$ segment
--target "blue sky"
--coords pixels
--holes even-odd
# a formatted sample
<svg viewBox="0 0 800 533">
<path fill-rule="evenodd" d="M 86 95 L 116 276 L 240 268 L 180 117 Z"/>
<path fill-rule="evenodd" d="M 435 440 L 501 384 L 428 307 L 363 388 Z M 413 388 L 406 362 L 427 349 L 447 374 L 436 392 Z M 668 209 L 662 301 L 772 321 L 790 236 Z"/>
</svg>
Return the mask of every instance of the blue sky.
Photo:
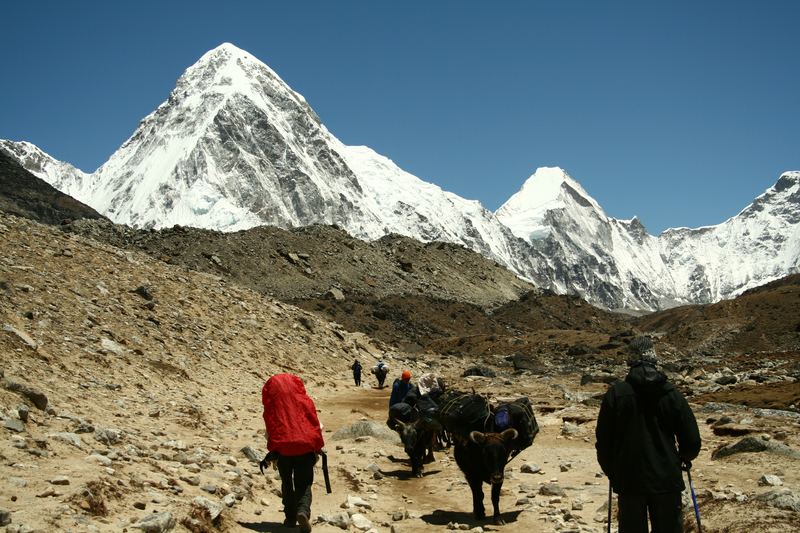
<svg viewBox="0 0 800 533">
<path fill-rule="evenodd" d="M 304 95 L 330 131 L 345 143 L 369 145 L 418 177 L 496 210 L 538 166 L 562 166 L 614 217 L 627 219 L 637 214 L 652 234 L 668 227 L 714 225 L 737 213 L 777 180 L 782 170 L 800 170 L 800 1 L 714 1 L 612 2 L 588 1 L 315 1 L 277 2 L 255 1 L 47 1 L 3 2 L 2 63 L 0 138 L 31 141 L 55 157 L 92 172 L 130 136 L 140 120 L 165 100 L 180 74 L 210 48 L 229 41 L 269 64 L 292 88 Z"/>
</svg>

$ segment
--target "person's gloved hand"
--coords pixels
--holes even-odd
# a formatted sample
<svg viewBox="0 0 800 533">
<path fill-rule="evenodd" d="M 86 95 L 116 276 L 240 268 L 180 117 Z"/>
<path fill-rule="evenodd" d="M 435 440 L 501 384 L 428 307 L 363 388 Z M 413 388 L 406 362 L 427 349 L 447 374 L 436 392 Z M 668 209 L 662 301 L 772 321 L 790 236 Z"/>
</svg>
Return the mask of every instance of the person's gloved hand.
<svg viewBox="0 0 800 533">
<path fill-rule="evenodd" d="M 692 465 L 691 461 L 687 460 L 682 460 L 681 467 L 682 470 L 684 471 L 688 471 L 691 469 Z"/>
<path fill-rule="evenodd" d="M 269 467 L 270 463 L 272 463 L 274 468 L 276 467 L 275 463 L 277 460 L 279 454 L 273 451 L 267 453 L 263 459 L 259 463 L 259 467 L 262 474 L 264 474 L 264 469 Z"/>
</svg>

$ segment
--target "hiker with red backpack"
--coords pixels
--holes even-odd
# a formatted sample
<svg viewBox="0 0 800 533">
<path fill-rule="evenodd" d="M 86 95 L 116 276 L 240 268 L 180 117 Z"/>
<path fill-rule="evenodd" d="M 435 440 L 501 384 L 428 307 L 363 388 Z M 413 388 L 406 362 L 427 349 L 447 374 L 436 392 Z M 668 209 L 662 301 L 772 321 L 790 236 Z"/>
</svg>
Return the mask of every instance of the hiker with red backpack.
<svg viewBox="0 0 800 533">
<path fill-rule="evenodd" d="M 267 447 L 269 452 L 260 465 L 262 469 L 271 461 L 276 461 L 282 484 L 281 492 L 285 518 L 284 525 L 288 527 L 298 526 L 301 533 L 311 532 L 310 524 L 312 495 L 311 491 L 314 475 L 314 467 L 319 453 L 323 456 L 323 469 L 326 480 L 326 486 L 330 492 L 321 427 L 313 401 L 308 395 L 301 379 L 296 375 L 285 373 L 272 376 L 263 386 L 262 391 L 263 416 L 266 426 L 268 442 Z"/>
</svg>

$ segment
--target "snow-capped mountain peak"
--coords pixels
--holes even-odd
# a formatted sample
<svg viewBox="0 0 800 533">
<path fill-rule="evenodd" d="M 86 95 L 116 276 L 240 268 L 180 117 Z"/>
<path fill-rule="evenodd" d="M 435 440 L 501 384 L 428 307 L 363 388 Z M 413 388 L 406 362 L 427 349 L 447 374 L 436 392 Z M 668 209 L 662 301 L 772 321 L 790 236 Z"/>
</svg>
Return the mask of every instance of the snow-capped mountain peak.
<svg viewBox="0 0 800 533">
<path fill-rule="evenodd" d="M 584 190 L 582 186 L 560 167 L 540 167 L 525 182 L 519 191 L 513 195 L 496 212 L 497 217 L 518 237 L 528 241 L 536 240 L 549 235 L 551 227 L 546 218 L 548 213 L 555 210 L 569 208 L 575 205 L 578 209 L 587 208 L 595 212 L 594 215 L 604 219 L 605 215 L 599 204 Z"/>
<path fill-rule="evenodd" d="M 305 100 L 263 62 L 228 42 L 206 53 L 183 73 L 166 101 L 141 121 L 131 137 L 92 175 L 55 160 L 31 144 L 0 141 L 0 146 L 45 181 L 119 223 L 140 227 L 167 227 L 177 224 L 229 232 L 261 225 L 295 227 L 318 223 L 338 225 L 356 237 L 372 240 L 394 232 L 424 241 L 438 240 L 459 244 L 494 259 L 527 280 L 562 293 L 576 293 L 595 304 L 611 308 L 656 309 L 682 303 L 704 303 L 729 297 L 750 287 L 799 270 L 800 257 L 800 172 L 785 172 L 776 184 L 734 217 L 714 227 L 665 231 L 660 237 L 650 236 L 637 218 L 618 220 L 610 217 L 576 180 L 559 167 L 538 168 L 496 213 L 403 171 L 390 159 L 366 147 L 348 147 L 331 135 Z"/>
</svg>

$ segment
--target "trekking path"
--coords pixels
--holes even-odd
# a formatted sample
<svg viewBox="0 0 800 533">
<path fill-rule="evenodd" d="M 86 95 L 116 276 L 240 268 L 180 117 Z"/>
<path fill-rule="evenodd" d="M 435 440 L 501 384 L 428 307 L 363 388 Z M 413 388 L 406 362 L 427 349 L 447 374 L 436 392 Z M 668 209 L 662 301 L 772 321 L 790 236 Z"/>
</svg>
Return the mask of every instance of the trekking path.
<svg viewBox="0 0 800 533">
<path fill-rule="evenodd" d="M 335 516 L 347 513 L 348 496 L 357 498 L 360 506 L 351 511 L 363 517 L 350 521 L 349 531 L 369 530 L 408 533 L 481 527 L 485 531 L 527 531 L 604 532 L 609 484 L 596 463 L 593 432 L 598 407 L 560 400 L 563 384 L 575 383 L 578 377 L 547 384 L 521 381 L 513 387 L 528 395 L 537 407 L 536 414 L 541 430 L 532 446 L 509 462 L 499 505 L 505 525 L 495 526 L 490 519 L 473 520 L 471 492 L 452 456 L 452 448 L 435 452 L 436 461 L 426 465 L 423 478 L 411 478 L 409 462 L 400 444 L 370 436 L 333 441 L 333 433 L 365 419 L 385 427 L 390 387 L 376 389 L 372 378 L 358 388 L 352 385 L 311 390 L 325 431 L 333 493 L 326 495 L 320 465 L 316 468 L 312 514 L 316 520 L 314 531 L 343 531 L 337 526 L 319 520 L 320 515 L 335 523 Z M 724 461 L 710 461 L 710 451 L 731 439 L 714 436 L 704 422 L 705 414 L 695 407 L 704 442 L 703 451 L 693 467 L 693 483 L 700 497 L 704 530 L 741 531 L 730 506 L 759 514 L 762 531 L 785 531 L 793 516 L 748 499 L 742 489 L 757 486 L 757 480 L 763 473 L 780 472 L 786 485 L 799 486 L 798 459 L 764 454 L 743 454 Z M 297 531 L 283 526 L 280 497 L 272 492 L 281 483 L 277 479 L 255 483 L 254 502 L 244 502 L 235 514 L 244 531 Z M 488 381 L 471 383 L 479 391 L 493 388 L 496 395 L 501 392 Z M 486 513 L 491 516 L 490 486 L 484 485 Z M 695 527 L 689 499 L 686 527 Z"/>
<path fill-rule="evenodd" d="M 275 471 L 264 477 L 257 466 L 266 449 L 260 390 L 267 377 L 283 371 L 300 374 L 319 411 L 329 454 L 333 494 L 326 495 L 318 467 L 312 509 L 315 531 L 368 531 L 371 527 L 381 532 L 445 531 L 450 522 L 498 531 L 604 531 L 607 482 L 595 462 L 594 427 L 604 383 L 582 383 L 584 373 L 624 376 L 625 367 L 591 356 L 564 361 L 562 348 L 543 349 L 541 369 L 516 371 L 502 345 L 483 356 L 389 351 L 362 333 L 350 332 L 306 312 L 206 273 L 201 273 L 15 217 L 0 215 L 0 523 L 7 533 L 176 531 L 209 532 L 285 531 Z M 734 405 L 754 396 L 772 395 L 777 407 L 796 406 L 800 393 L 797 370 L 800 355 L 786 352 L 766 361 L 759 354 L 719 355 L 711 362 L 699 358 L 688 370 L 672 365 L 698 419 L 704 446 L 692 472 L 706 532 L 800 530 L 800 416 L 790 411 L 771 412 Z M 368 368 L 382 356 L 392 369 L 387 385 L 406 367 L 416 376 L 433 369 L 454 389 L 480 392 L 496 399 L 529 396 L 541 429 L 533 445 L 510 463 L 500 504 L 506 527 L 471 520 L 471 494 L 449 451 L 439 452 L 422 479 L 413 479 L 403 451 L 385 425 L 390 389 L 374 390 L 375 379 L 366 372 L 362 389 L 352 386 L 350 367 L 355 356 Z M 736 359 L 750 363 L 761 381 L 734 387 L 719 385 L 718 366 Z M 361 423 L 364 418 L 394 441 L 375 437 L 332 439 L 334 432 Z M 497 378 L 461 377 L 475 363 L 491 365 Z M 352 505 L 368 503 L 363 522 L 345 518 L 348 494 Z M 723 445 L 735 445 L 736 454 L 712 460 L 711 453 Z"/>
</svg>

